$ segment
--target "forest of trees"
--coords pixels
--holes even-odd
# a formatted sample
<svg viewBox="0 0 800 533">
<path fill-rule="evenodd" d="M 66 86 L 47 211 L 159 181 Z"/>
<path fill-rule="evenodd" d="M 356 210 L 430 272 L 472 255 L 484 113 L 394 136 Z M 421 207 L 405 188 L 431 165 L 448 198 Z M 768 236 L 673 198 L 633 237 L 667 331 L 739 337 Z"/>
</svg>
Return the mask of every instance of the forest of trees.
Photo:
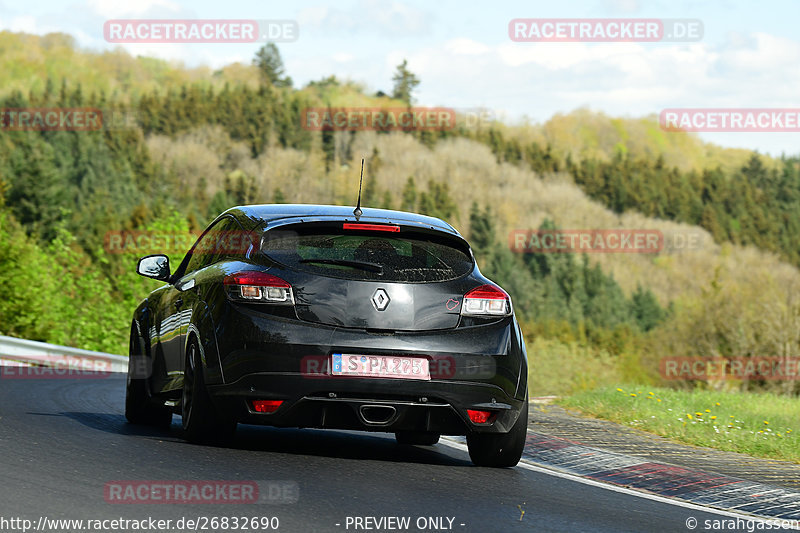
<svg viewBox="0 0 800 533">
<path fill-rule="evenodd" d="M 303 108 L 337 103 L 337 94 L 361 94 L 364 102 L 411 103 L 413 90 L 420 82 L 403 62 L 398 68 L 393 96 L 370 96 L 357 86 L 329 77 L 295 90 L 275 50 L 265 49 L 253 62 L 259 84 L 239 80 L 186 83 L 185 74 L 174 74 L 181 82 L 127 92 L 50 78 L 27 91 L 13 90 L 0 97 L 0 108 L 91 106 L 129 116 L 128 124 L 87 132 L 46 131 L 0 132 L 0 293 L 0 334 L 125 354 L 131 311 L 157 283 L 133 274 L 136 256 L 109 253 L 102 247 L 108 230 L 143 230 L 179 233 L 200 230 L 225 208 L 244 203 L 291 202 L 304 198 L 327 203 L 353 203 L 352 166 L 359 159 L 365 138 L 352 132 L 314 132 L 300 127 Z M 394 137 L 395 152 L 379 151 L 374 141 L 368 151 L 363 205 L 407 210 L 437 216 L 456 224 L 470 239 L 482 272 L 507 288 L 530 339 L 554 339 L 618 357 L 647 352 L 647 339 L 658 339 L 658 351 L 669 345 L 675 350 L 707 346 L 709 354 L 735 350 L 725 325 L 730 317 L 711 315 L 695 299 L 674 303 L 661 292 L 657 299 L 646 280 L 627 292 L 616 278 L 589 257 L 569 254 L 514 254 L 508 247 L 497 209 L 445 163 L 441 177 L 402 175 L 378 181 L 384 167 L 402 155 L 400 145 L 405 141 Z M 451 131 L 413 131 L 403 134 L 377 132 L 379 136 L 399 135 L 432 153 L 454 141 L 477 143 L 495 159 L 536 176 L 565 176 L 597 202 L 616 213 L 638 212 L 649 217 L 701 226 L 719 243 L 749 244 L 775 253 L 798 266 L 800 254 L 795 243 L 800 227 L 800 175 L 797 158 L 769 162 L 755 153 L 739 168 L 678 169 L 658 157 L 649 158 L 619 150 L 606 158 L 564 156 L 564 149 L 525 138 L 498 124 L 477 129 L 461 126 Z M 696 341 L 670 344 L 672 329 L 689 327 L 703 318 L 714 333 Z M 712 299 L 750 294 L 737 290 L 712 292 Z M 545 217 L 539 228 L 554 229 L 561 221 Z M 645 371 L 633 370 L 634 377 L 647 377 Z M 785 312 L 797 316 L 792 303 Z M 735 304 L 724 309 L 736 314 Z"/>
<path fill-rule="evenodd" d="M 205 124 L 221 127 L 232 139 L 245 142 L 255 157 L 273 145 L 311 151 L 317 134 L 298 127 L 300 110 L 311 103 L 300 94 L 266 85 L 255 92 L 244 86 L 226 87 L 218 92 L 193 86 L 160 94 L 144 94 L 137 106 L 137 128 L 92 132 L 17 132 L 4 134 L 0 157 L 8 183 L 3 182 L 5 210 L 18 224 L 7 225 L 21 235 L 24 229 L 27 250 L 41 262 L 43 269 L 78 268 L 77 262 L 103 282 L 92 286 L 106 293 L 103 313 L 115 307 L 113 315 L 119 317 L 118 337 L 112 341 L 98 327 L 97 335 L 86 334 L 75 324 L 75 338 L 45 325 L 47 319 L 34 320 L 38 301 L 20 302 L 26 312 L 12 311 L 2 323 L 3 333 L 117 351 L 124 351 L 125 313 L 143 293 L 143 282 L 131 282 L 129 257 L 108 255 L 102 248 L 107 229 L 143 230 L 172 217 L 173 227 L 185 219 L 186 229 L 202 229 L 216 214 L 233 205 L 258 201 L 285 201 L 285 191 L 276 190 L 270 199 L 253 190 L 253 183 L 245 173 L 233 173 L 225 179 L 224 187 L 209 198 L 203 187 L 191 189 L 150 157 L 144 138 L 149 135 L 173 136 Z M 643 289 L 627 299 L 616 282 L 598 268 L 571 256 L 543 256 L 522 258 L 505 249 L 492 226 L 492 215 L 475 204 L 470 214 L 469 226 L 484 273 L 511 288 L 520 315 L 543 323 L 563 323 L 602 339 L 602 331 L 621 327 L 644 332 L 655 326 L 664 314 L 652 294 Z M 381 155 L 372 153 L 364 194 L 364 205 L 399 208 L 452 220 L 458 211 L 445 181 L 419 184 L 410 176 L 399 199 L 381 191 L 374 178 Z M 84 95 L 82 88 L 62 85 L 59 91 L 50 90 L 26 97 L 16 92 L 0 104 L 4 107 L 78 107 L 86 105 L 115 109 L 116 102 Z M 54 241 L 60 246 L 75 242 L 73 264 L 50 255 Z M 24 261 L 7 267 L 24 271 Z M 326 140 L 320 134 L 319 145 L 324 152 Z M 60 306 L 53 319 L 63 313 Z"/>
<path fill-rule="evenodd" d="M 766 166 L 758 154 L 753 153 L 744 165 L 732 172 L 725 172 L 720 167 L 685 171 L 665 165 L 663 158 L 635 158 L 618 150 L 610 160 L 586 159 L 575 161 L 568 157 L 564 161 L 555 156 L 549 145 L 543 147 L 536 143 L 524 145 L 514 138 L 506 138 L 499 131 L 491 129 L 475 138 L 490 146 L 500 160 L 527 166 L 538 173 L 565 171 L 590 196 L 617 212 L 636 211 L 648 216 L 700 226 L 709 231 L 716 241 L 755 246 L 775 252 L 796 265 L 800 265 L 800 248 L 797 244 L 797 237 L 800 233 L 800 157 L 782 158 L 777 166 Z"/>
</svg>

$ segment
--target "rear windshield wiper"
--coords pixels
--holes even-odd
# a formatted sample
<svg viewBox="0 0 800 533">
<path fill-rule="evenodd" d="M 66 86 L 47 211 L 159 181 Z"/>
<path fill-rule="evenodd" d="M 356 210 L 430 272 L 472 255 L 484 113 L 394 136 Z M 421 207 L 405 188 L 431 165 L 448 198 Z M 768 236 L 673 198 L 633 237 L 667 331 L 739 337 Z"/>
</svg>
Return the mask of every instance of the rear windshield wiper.
<svg viewBox="0 0 800 533">
<path fill-rule="evenodd" d="M 339 259 L 311 258 L 299 260 L 300 263 L 314 263 L 336 265 L 346 266 L 356 268 L 381 274 L 383 271 L 383 266 L 377 263 L 357 261 Z"/>
</svg>

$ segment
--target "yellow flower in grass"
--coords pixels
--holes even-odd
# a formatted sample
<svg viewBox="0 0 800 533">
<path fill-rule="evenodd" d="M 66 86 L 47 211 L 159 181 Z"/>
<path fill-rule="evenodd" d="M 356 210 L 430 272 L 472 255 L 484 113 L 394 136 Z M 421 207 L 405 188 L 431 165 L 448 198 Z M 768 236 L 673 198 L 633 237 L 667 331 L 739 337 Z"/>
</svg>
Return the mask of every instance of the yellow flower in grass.
<svg viewBox="0 0 800 533">
<path fill-rule="evenodd" d="M 701 412 L 697 412 L 694 414 L 698 417 L 702 417 L 703 413 Z"/>
<path fill-rule="evenodd" d="M 652 392 L 648 392 L 648 394 L 652 396 L 653 395 L 655 394 Z"/>
<path fill-rule="evenodd" d="M 711 416 L 710 419 L 712 420 L 716 420 L 717 418 L 717 416 Z"/>
<path fill-rule="evenodd" d="M 630 393 L 631 398 L 632 397 L 636 397 L 638 395 L 634 393 Z"/>
<path fill-rule="evenodd" d="M 791 433 L 792 431 L 793 430 L 789 429 L 788 428 L 787 433 Z"/>
<path fill-rule="evenodd" d="M 615 389 L 619 392 L 624 392 L 623 389 L 619 388 Z"/>
<path fill-rule="evenodd" d="M 719 406 L 721 405 L 719 402 L 715 402 L 717 403 L 714 405 Z"/>
<path fill-rule="evenodd" d="M 657 400 L 657 402 L 661 402 L 662 401 L 659 397 Z"/>
<path fill-rule="evenodd" d="M 705 410 L 706 413 L 710 413 L 711 411 L 708 409 Z"/>
<path fill-rule="evenodd" d="M 769 422 L 768 421 L 764 421 L 764 425 L 769 425 Z"/>
<path fill-rule="evenodd" d="M 691 414 L 689 413 L 687 413 L 687 418 L 691 420 L 693 418 Z"/>
</svg>

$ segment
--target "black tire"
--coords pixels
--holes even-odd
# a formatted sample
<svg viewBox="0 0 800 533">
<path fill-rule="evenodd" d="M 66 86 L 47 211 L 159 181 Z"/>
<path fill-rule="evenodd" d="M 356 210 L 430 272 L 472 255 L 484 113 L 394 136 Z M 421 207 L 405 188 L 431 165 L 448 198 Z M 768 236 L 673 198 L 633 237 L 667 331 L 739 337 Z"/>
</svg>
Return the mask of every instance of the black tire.
<svg viewBox="0 0 800 533">
<path fill-rule="evenodd" d="M 188 345 L 184 373 L 184 381 L 181 402 L 182 426 L 187 440 L 196 443 L 224 443 L 231 438 L 235 431 L 237 424 L 236 420 L 226 417 L 216 409 L 205 386 L 199 351 L 196 340 L 193 339 Z"/>
<path fill-rule="evenodd" d="M 473 463 L 478 466 L 495 467 L 499 468 L 516 466 L 520 459 L 526 441 L 528 417 L 528 404 L 527 399 L 516 422 L 509 432 L 504 434 L 486 434 L 474 433 L 467 436 L 467 443 L 470 457 Z"/>
<path fill-rule="evenodd" d="M 139 363 L 146 363 L 146 357 L 141 349 L 142 343 L 134 328 L 131 333 L 126 387 L 125 414 L 127 421 L 132 424 L 162 427 L 170 427 L 172 420 L 172 412 L 170 408 L 156 402 L 152 399 L 149 388 L 148 376 L 141 370 L 149 365 Z"/>
<path fill-rule="evenodd" d="M 398 444 L 405 445 L 420 445 L 431 446 L 437 444 L 440 438 L 440 434 L 420 431 L 403 431 L 395 433 L 395 437 Z"/>
</svg>

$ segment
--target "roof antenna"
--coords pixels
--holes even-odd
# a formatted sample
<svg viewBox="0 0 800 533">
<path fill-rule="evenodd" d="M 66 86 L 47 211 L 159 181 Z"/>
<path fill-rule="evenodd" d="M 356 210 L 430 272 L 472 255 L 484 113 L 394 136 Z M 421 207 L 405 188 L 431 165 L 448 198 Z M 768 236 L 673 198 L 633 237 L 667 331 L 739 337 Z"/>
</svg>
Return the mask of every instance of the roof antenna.
<svg viewBox="0 0 800 533">
<path fill-rule="evenodd" d="M 357 222 L 359 220 L 362 214 L 362 211 L 360 207 L 361 197 L 361 193 L 363 177 L 364 163 L 364 158 L 362 158 L 361 165 L 361 175 L 359 185 L 359 191 L 357 205 L 353 212 L 353 213 Z"/>
</svg>

